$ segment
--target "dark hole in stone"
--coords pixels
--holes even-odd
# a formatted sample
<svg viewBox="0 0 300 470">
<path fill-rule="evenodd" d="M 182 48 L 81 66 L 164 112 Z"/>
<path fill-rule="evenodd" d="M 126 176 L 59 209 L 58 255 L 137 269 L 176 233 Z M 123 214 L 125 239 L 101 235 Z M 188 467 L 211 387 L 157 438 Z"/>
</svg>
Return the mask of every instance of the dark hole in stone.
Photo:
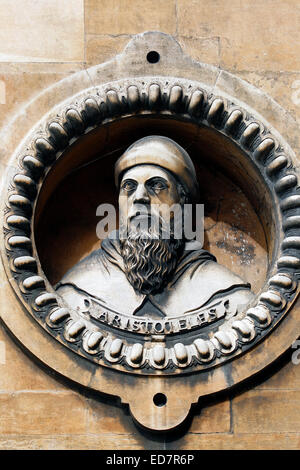
<svg viewBox="0 0 300 470">
<path fill-rule="evenodd" d="M 167 402 L 167 398 L 165 394 L 159 393 L 158 393 L 154 395 L 153 400 L 154 404 L 159 407 L 160 407 L 164 406 Z"/>
<path fill-rule="evenodd" d="M 149 63 L 157 63 L 160 59 L 160 54 L 156 51 L 150 51 L 147 55 L 147 59 Z"/>
</svg>

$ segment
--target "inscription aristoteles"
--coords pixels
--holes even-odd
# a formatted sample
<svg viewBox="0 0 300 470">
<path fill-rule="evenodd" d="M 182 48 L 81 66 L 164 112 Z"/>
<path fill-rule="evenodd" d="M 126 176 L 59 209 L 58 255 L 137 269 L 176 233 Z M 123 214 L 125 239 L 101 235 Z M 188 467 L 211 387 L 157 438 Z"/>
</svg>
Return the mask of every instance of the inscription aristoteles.
<svg viewBox="0 0 300 470">
<path fill-rule="evenodd" d="M 102 305 L 98 304 L 96 300 L 86 297 L 83 299 L 86 308 L 83 312 L 100 322 L 116 328 L 146 335 L 150 335 L 162 333 L 167 334 L 177 333 L 204 326 L 224 318 L 229 308 L 229 301 L 220 301 L 213 304 L 208 308 L 203 309 L 193 313 L 174 318 L 170 317 L 160 320 L 154 320 L 148 317 L 139 317 L 122 314 L 118 314 L 104 309 Z"/>
</svg>

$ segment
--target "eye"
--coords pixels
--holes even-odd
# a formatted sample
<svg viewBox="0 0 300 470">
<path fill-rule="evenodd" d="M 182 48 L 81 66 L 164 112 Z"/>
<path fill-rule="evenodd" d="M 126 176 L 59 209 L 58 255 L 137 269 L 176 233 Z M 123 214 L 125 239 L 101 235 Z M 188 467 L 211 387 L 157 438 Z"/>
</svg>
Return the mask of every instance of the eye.
<svg viewBox="0 0 300 470">
<path fill-rule="evenodd" d="M 136 188 L 136 182 L 131 180 L 125 180 L 121 185 L 121 189 L 126 192 L 130 192 L 135 190 Z"/>
<path fill-rule="evenodd" d="M 164 180 L 160 179 L 154 179 L 156 180 L 151 180 L 149 183 L 149 187 L 154 191 L 161 191 L 167 189 L 168 187 L 167 183 Z"/>
</svg>

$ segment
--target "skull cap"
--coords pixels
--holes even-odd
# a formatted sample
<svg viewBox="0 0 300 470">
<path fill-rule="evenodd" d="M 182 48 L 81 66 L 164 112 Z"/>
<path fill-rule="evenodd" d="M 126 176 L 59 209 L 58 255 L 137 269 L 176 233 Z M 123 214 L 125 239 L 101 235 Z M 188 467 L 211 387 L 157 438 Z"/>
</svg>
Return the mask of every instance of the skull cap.
<svg viewBox="0 0 300 470">
<path fill-rule="evenodd" d="M 121 180 L 125 171 L 138 165 L 148 164 L 158 166 L 171 172 L 175 178 L 180 182 L 192 201 L 196 201 L 198 194 L 198 184 L 194 165 L 188 153 L 178 144 L 173 140 L 164 136 L 153 135 L 142 138 L 131 145 L 122 155 L 117 161 L 115 165 L 115 183 L 118 188 Z"/>
</svg>

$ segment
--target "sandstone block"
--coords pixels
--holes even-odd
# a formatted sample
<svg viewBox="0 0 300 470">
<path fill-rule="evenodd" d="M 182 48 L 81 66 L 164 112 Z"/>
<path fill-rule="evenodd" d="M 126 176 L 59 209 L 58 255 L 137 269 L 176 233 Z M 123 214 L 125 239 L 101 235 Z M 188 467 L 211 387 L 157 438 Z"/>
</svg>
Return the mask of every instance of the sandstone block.
<svg viewBox="0 0 300 470">
<path fill-rule="evenodd" d="M 187 434 L 184 438 L 167 443 L 166 449 L 195 450 L 293 450 L 299 449 L 300 441 L 300 433 L 277 433 L 264 434 L 259 433 L 233 434 Z"/>
<path fill-rule="evenodd" d="M 65 387 L 53 377 L 45 372 L 30 359 L 12 340 L 0 327 L 0 392 L 11 392 L 23 390 L 44 390 L 65 390 Z"/>
<path fill-rule="evenodd" d="M 85 407 L 85 403 L 83 398 L 76 394 L 67 392 L 55 393 L 43 393 L 21 392 L 13 394 L 0 394 L 0 411 L 1 415 L 0 430 L 0 435 L 15 435 L 22 436 L 26 435 L 69 434 L 81 434 L 86 432 Z"/>
<path fill-rule="evenodd" d="M 116 54 L 120 53 L 129 41 L 131 36 L 126 35 L 118 37 L 114 37 L 107 35 L 103 35 L 99 36 L 97 35 L 87 35 L 86 40 L 86 57 L 87 65 L 90 66 L 99 64 L 113 58 Z"/>
<path fill-rule="evenodd" d="M 230 404 L 229 400 L 228 400 L 212 405 L 204 407 L 199 414 L 196 414 L 193 419 L 189 432 L 194 433 L 223 433 L 230 432 Z"/>
<path fill-rule="evenodd" d="M 232 407 L 233 417 L 233 429 L 235 433 L 259 433 L 300 432 L 300 392 L 287 390 L 252 390 L 241 395 L 233 399 Z"/>
<path fill-rule="evenodd" d="M 241 2 L 237 0 L 225 3 L 221 0 L 217 0 L 213 2 L 200 2 L 196 0 L 179 0 L 177 8 L 178 16 L 178 31 L 179 35 L 210 38 L 215 37 L 220 37 L 221 47 L 221 67 L 236 70 L 277 70 L 293 71 L 299 69 L 300 58 L 295 49 L 295 43 L 299 42 L 300 36 L 299 24 L 300 12 L 299 2 L 295 0 L 288 0 L 284 2 L 277 0 L 258 0 Z"/>
<path fill-rule="evenodd" d="M 219 66 L 220 60 L 220 43 L 219 38 L 215 37 L 210 38 L 188 37 L 179 37 L 178 39 L 185 53 L 192 57 L 194 59 L 200 62 L 207 63 L 215 66 Z"/>
<path fill-rule="evenodd" d="M 0 60 L 11 62 L 78 61 L 83 60 L 84 48 L 84 19 L 83 0 L 46 0 L 42 2 L 33 2 L 29 0 L 21 0 L 14 2 L 3 0 L 0 5 Z"/>
<path fill-rule="evenodd" d="M 128 34 L 134 34 L 146 31 L 161 31 L 166 33 L 175 34 L 176 28 L 176 4 L 175 0 L 147 0 L 112 0 L 108 2 L 105 0 L 87 0 L 85 3 L 85 32 L 88 34 L 109 34 L 113 35 Z"/>
</svg>

